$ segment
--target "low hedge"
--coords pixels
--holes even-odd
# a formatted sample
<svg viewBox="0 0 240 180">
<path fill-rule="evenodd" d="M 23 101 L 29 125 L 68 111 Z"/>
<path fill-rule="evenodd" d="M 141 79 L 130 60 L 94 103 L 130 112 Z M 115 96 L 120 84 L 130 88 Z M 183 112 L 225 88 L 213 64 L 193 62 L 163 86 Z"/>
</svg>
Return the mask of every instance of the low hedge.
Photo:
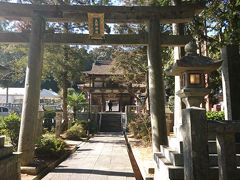
<svg viewBox="0 0 240 180">
<path fill-rule="evenodd" d="M 50 157 L 60 157 L 65 151 L 66 146 L 67 146 L 65 142 L 61 139 L 60 138 L 56 138 L 54 134 L 47 133 L 47 134 L 42 135 L 42 136 L 38 142 L 37 141 L 35 152 L 37 156 Z"/>
<path fill-rule="evenodd" d="M 20 116 L 18 114 L 14 113 L 10 113 L 8 116 L 4 117 L 0 117 L 0 135 L 4 135 L 12 142 L 9 142 L 13 145 L 14 149 L 15 150 L 16 150 L 18 143 L 19 134 L 20 128 Z"/>
<path fill-rule="evenodd" d="M 216 120 L 221 121 L 225 119 L 224 114 L 224 112 L 222 111 L 209 111 L 206 113 L 207 119 L 208 120 Z"/>
<path fill-rule="evenodd" d="M 86 121 L 79 121 L 77 122 L 71 127 L 66 131 L 66 138 L 72 140 L 81 140 L 83 138 L 87 137 L 86 131 L 87 131 L 88 126 Z"/>
</svg>

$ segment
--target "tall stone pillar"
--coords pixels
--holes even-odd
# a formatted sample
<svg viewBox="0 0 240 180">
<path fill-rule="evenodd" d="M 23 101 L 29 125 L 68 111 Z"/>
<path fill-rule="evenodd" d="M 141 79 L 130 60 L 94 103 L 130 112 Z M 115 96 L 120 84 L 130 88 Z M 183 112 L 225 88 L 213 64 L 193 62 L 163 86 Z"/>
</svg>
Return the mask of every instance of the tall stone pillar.
<svg viewBox="0 0 240 180">
<path fill-rule="evenodd" d="M 160 53 L 160 36 L 159 38 L 160 32 L 160 24 L 158 19 L 153 17 L 153 18 L 149 20 L 149 24 L 148 43 L 148 61 L 149 87 L 150 109 L 151 118 L 152 134 L 152 140 L 153 152 L 159 152 L 160 150 L 160 145 L 168 145 L 167 132 L 166 126 L 165 107 L 164 95 L 165 96 L 164 90 L 163 79 L 162 65 L 162 61 Z"/>
<path fill-rule="evenodd" d="M 176 96 L 176 92 L 180 90 L 180 76 L 175 76 L 175 83 L 174 96 L 175 94 L 174 103 L 174 125 L 173 130 L 175 135 L 178 139 L 182 140 L 181 130 L 182 124 L 182 105 L 181 98 L 178 96 Z M 184 33 L 184 24 L 179 24 L 173 23 L 175 24 L 172 24 L 173 31 L 173 35 L 183 35 Z M 184 49 L 183 47 L 174 47 L 174 60 L 176 63 L 176 60 L 180 59 L 185 54 Z M 172 4 L 176 6 L 181 4 L 181 0 L 172 0 Z"/>
<path fill-rule="evenodd" d="M 19 136 L 19 140 L 18 151 L 22 152 L 21 159 L 21 165 L 29 165 L 33 161 L 34 155 L 34 151 L 35 139 L 34 132 L 36 124 L 38 114 L 38 110 L 40 94 L 41 73 L 42 69 L 43 49 L 43 42 L 42 44 L 43 36 L 43 32 L 45 28 L 45 22 L 43 18 L 38 14 L 34 14 L 32 20 L 32 25 L 30 39 L 30 45 L 26 75 L 25 84 L 25 93 L 23 103 L 20 132 Z"/>
<path fill-rule="evenodd" d="M 240 65 L 240 51 L 239 46 L 235 45 L 228 45 L 222 49 L 222 58 L 223 62 L 222 67 L 222 75 L 223 93 L 224 103 L 225 119 L 228 120 L 239 120 L 240 118 L 240 113 L 239 115 L 240 109 L 239 103 L 240 101 L 240 83 L 239 85 L 240 79 L 239 69 Z"/>
</svg>

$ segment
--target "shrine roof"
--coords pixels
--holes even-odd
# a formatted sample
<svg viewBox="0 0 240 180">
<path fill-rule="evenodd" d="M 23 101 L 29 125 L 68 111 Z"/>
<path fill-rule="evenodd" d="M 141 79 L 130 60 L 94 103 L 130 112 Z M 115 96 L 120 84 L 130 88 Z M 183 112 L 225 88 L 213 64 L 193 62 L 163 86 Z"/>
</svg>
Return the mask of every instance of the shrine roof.
<svg viewBox="0 0 240 180">
<path fill-rule="evenodd" d="M 103 62 L 98 61 L 94 63 L 91 70 L 89 71 L 85 71 L 84 74 L 93 75 L 122 75 L 122 71 L 118 69 L 119 70 L 114 69 L 114 61 L 101 61 Z"/>
</svg>

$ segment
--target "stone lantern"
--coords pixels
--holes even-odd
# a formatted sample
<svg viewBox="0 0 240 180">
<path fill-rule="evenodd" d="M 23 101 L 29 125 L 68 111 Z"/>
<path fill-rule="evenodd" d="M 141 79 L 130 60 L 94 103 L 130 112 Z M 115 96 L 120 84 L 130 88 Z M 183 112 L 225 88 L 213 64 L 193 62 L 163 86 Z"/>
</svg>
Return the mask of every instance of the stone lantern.
<svg viewBox="0 0 240 180">
<path fill-rule="evenodd" d="M 182 100 L 185 104 L 187 108 L 192 107 L 194 106 L 199 107 L 202 102 L 205 95 L 209 94 L 210 90 L 210 89 L 206 88 L 205 75 L 215 70 L 221 66 L 222 61 L 214 61 L 210 58 L 203 56 L 198 55 L 197 52 L 197 46 L 195 42 L 189 42 L 185 47 L 185 49 L 186 55 L 184 56 L 180 59 L 175 62 L 172 68 L 167 74 L 169 75 L 176 76 L 180 76 L 181 82 L 181 89 L 176 93 Z"/>
</svg>

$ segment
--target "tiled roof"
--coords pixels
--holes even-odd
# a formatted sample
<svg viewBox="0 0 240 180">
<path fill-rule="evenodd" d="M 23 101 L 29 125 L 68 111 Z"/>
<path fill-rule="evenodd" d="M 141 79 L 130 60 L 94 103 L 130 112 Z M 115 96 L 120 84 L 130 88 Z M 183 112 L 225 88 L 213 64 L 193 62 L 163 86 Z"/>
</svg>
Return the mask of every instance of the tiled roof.
<svg viewBox="0 0 240 180">
<path fill-rule="evenodd" d="M 94 63 L 91 70 L 90 71 L 86 71 L 83 73 L 88 74 L 103 75 L 121 75 L 122 73 L 122 71 L 113 69 L 114 65 L 114 62 L 112 61 L 108 63 L 104 62 L 106 63 Z"/>
</svg>

